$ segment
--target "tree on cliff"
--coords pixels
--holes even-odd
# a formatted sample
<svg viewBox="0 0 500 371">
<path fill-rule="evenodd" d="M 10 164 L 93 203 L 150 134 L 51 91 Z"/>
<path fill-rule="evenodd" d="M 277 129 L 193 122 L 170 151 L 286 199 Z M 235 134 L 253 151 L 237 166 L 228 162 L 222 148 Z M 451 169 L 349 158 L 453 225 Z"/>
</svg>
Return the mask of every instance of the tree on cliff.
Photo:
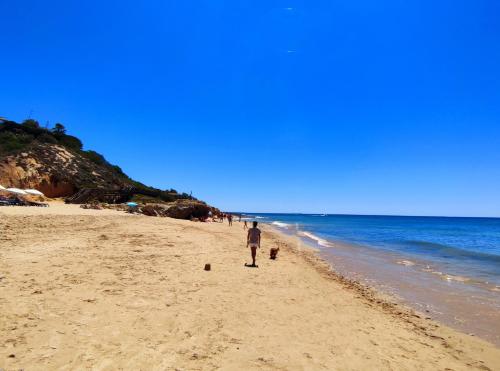
<svg viewBox="0 0 500 371">
<path fill-rule="evenodd" d="M 66 133 L 66 128 L 60 123 L 56 123 L 53 129 L 52 130 L 53 133 L 57 135 L 65 135 Z"/>
</svg>

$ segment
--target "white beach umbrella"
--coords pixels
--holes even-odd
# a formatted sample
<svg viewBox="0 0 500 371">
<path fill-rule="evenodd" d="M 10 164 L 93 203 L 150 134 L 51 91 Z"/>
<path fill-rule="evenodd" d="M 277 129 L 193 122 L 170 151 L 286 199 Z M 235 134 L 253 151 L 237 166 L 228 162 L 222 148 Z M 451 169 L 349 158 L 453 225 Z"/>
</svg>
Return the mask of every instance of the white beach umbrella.
<svg viewBox="0 0 500 371">
<path fill-rule="evenodd" d="M 29 194 L 32 195 L 43 196 L 45 195 L 41 192 L 37 190 L 33 189 L 25 189 L 24 191 Z"/>
<path fill-rule="evenodd" d="M 9 188 L 5 190 L 12 193 L 14 193 L 23 195 L 27 195 L 27 194 L 24 190 L 16 188 Z"/>
</svg>

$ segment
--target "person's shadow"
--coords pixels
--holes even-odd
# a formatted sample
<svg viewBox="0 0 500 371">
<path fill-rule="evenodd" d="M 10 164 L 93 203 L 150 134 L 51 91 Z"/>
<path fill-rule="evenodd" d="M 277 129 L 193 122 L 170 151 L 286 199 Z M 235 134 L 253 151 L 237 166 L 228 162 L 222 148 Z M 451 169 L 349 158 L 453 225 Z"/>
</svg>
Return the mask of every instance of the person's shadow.
<svg viewBox="0 0 500 371">
<path fill-rule="evenodd" d="M 246 263 L 243 265 L 248 268 L 258 268 L 258 265 L 254 265 Z"/>
</svg>

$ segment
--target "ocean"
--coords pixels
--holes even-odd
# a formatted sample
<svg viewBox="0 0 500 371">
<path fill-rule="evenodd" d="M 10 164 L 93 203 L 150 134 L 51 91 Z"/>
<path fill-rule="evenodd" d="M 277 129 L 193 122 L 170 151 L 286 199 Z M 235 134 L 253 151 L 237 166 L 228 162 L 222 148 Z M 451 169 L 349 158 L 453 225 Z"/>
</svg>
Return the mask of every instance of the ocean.
<svg viewBox="0 0 500 371">
<path fill-rule="evenodd" d="M 247 218 L 270 224 L 283 232 L 297 237 L 297 243 L 307 245 L 317 249 L 320 256 L 330 263 L 335 270 L 344 275 L 361 281 L 377 289 L 390 294 L 414 308 L 463 331 L 481 336 L 500 345 L 500 218 L 393 216 L 305 214 L 244 214 Z"/>
</svg>

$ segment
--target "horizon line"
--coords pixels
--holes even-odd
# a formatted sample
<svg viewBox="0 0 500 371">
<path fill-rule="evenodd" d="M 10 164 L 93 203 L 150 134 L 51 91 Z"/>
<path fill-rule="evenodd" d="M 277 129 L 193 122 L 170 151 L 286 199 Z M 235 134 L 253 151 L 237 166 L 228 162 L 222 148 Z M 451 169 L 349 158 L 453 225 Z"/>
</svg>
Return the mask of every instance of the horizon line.
<svg viewBox="0 0 500 371">
<path fill-rule="evenodd" d="M 255 214 L 259 215 L 264 214 L 268 214 L 297 215 L 309 215 L 332 216 L 365 216 L 388 217 L 412 217 L 435 218 L 471 218 L 494 219 L 500 219 L 500 216 L 457 216 L 435 215 L 413 215 L 391 214 L 361 214 L 339 213 L 318 213 L 284 212 L 253 212 L 231 211 L 230 213 L 246 215 Z"/>
</svg>

